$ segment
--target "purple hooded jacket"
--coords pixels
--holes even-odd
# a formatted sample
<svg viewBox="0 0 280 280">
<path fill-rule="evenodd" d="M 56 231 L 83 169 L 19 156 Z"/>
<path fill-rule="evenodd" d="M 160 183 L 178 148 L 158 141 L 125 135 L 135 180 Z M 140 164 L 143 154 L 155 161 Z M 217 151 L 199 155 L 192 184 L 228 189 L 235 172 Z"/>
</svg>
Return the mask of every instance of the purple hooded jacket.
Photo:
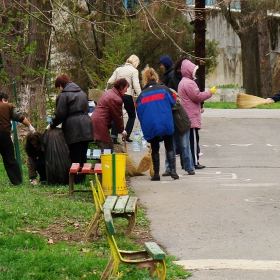
<svg viewBox="0 0 280 280">
<path fill-rule="evenodd" d="M 194 80 L 196 71 L 198 66 L 194 64 L 187 59 L 182 62 L 181 68 L 181 72 L 183 77 L 179 84 L 178 89 L 178 93 L 181 99 L 181 104 L 186 111 L 191 121 L 191 128 L 201 128 L 201 103 L 212 96 L 211 90 L 203 91 L 205 92 L 200 92 L 199 88 Z"/>
</svg>

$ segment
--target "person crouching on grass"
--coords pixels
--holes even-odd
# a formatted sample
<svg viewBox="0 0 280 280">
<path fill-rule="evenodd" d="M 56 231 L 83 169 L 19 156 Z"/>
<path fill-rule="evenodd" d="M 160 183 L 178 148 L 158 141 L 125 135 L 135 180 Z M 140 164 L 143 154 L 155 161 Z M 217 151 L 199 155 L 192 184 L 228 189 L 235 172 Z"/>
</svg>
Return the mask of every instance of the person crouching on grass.
<svg viewBox="0 0 280 280">
<path fill-rule="evenodd" d="M 27 137 L 26 139 L 25 150 L 27 154 L 27 160 L 28 174 L 31 181 L 31 184 L 36 185 L 38 184 L 37 176 L 37 172 L 39 174 L 40 178 L 39 182 L 47 181 L 45 180 L 47 179 L 46 172 L 46 164 L 44 151 L 42 150 L 41 143 L 42 134 L 39 132 L 35 132 L 34 134 L 30 133 Z"/>
</svg>

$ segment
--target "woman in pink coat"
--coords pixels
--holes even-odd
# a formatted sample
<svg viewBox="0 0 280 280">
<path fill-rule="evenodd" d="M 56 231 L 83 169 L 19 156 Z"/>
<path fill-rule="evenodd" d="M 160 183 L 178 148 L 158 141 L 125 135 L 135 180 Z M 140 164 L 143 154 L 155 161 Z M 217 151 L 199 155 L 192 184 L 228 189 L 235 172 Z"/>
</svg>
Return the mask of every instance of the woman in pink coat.
<svg viewBox="0 0 280 280">
<path fill-rule="evenodd" d="M 212 92 L 209 90 L 202 92 L 201 93 L 195 81 L 196 77 L 196 73 L 198 66 L 194 64 L 189 60 L 185 59 L 182 63 L 181 68 L 181 72 L 183 77 L 179 84 L 178 89 L 178 93 L 181 99 L 181 104 L 186 111 L 191 121 L 190 138 L 191 154 L 192 152 L 193 161 L 196 169 L 201 169 L 206 167 L 199 164 L 198 145 L 199 147 L 199 129 L 201 129 L 201 103 L 212 96 Z"/>
</svg>

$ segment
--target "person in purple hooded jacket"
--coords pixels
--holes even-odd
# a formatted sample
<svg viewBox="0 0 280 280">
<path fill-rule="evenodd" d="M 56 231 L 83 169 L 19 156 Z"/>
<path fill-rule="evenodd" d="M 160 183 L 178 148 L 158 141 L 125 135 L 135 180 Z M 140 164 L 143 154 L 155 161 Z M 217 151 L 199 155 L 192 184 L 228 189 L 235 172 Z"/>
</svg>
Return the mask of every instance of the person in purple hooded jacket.
<svg viewBox="0 0 280 280">
<path fill-rule="evenodd" d="M 201 169 L 206 167 L 199 164 L 199 130 L 202 128 L 201 123 L 201 102 L 205 101 L 211 97 L 215 90 L 216 89 L 207 90 L 203 92 L 200 91 L 195 81 L 196 73 L 198 66 L 191 62 L 191 61 L 187 59 L 182 62 L 181 68 L 181 72 L 183 77 L 179 84 L 178 89 L 178 93 L 181 99 L 181 104 L 186 111 L 191 121 L 190 138 L 191 154 L 192 152 L 193 161 L 196 169 Z"/>
</svg>

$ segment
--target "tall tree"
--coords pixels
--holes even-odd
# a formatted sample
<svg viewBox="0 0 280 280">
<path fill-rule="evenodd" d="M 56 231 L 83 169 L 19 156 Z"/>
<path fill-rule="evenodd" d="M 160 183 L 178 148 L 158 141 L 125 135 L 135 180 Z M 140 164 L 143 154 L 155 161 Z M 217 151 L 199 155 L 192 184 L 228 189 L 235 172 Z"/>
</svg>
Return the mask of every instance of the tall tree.
<svg viewBox="0 0 280 280">
<path fill-rule="evenodd" d="M 16 87 L 19 98 L 19 107 L 25 112 L 27 117 L 37 126 L 41 121 L 45 121 L 46 112 L 45 107 L 45 83 L 50 53 L 50 42 L 52 9 L 49 1 L 32 0 L 28 1 L 20 0 L 11 0 L 13 1 L 3 0 L 0 4 L 2 26 L 2 32 L 0 38 L 1 55 L 3 59 L 3 65 L 0 76 L 1 82 L 12 97 L 12 80 L 16 79 Z"/>
<path fill-rule="evenodd" d="M 246 93 L 262 97 L 266 97 L 271 94 L 272 84 L 272 77 L 269 51 L 270 53 L 267 9 L 275 9 L 275 0 L 240 0 L 240 6 L 241 10 L 240 13 L 232 11 L 232 6 L 235 1 L 226 0 L 218 2 L 221 10 L 227 21 L 232 27 L 240 39 L 242 54 L 243 80 L 243 86 L 246 90 Z"/>
<path fill-rule="evenodd" d="M 189 8 L 183 0 L 163 0 L 159 1 L 145 0 L 129 1 L 129 9 L 125 8 L 123 0 L 75 0 L 2 0 L 0 4 L 1 21 L 0 44 L 0 79 L 1 83 L 12 89 L 12 79 L 16 77 L 18 90 L 20 97 L 20 104 L 32 122 L 45 121 L 45 93 L 52 92 L 53 85 L 46 87 L 46 80 L 50 81 L 53 77 L 63 72 L 68 72 L 79 85 L 86 91 L 90 88 L 103 86 L 115 67 L 124 62 L 128 55 L 134 53 L 139 55 L 143 68 L 147 62 L 157 68 L 159 57 L 168 52 L 174 60 L 180 55 L 188 55 L 193 58 L 193 41 L 192 30 L 186 19 L 186 14 Z"/>
<path fill-rule="evenodd" d="M 20 94 L 22 102 L 22 106 L 25 106 L 25 111 L 29 113 L 31 120 L 37 124 L 37 127 L 40 123 L 45 124 L 46 112 L 46 100 L 45 96 L 46 88 L 46 77 L 48 70 L 48 64 L 50 56 L 51 42 L 52 16 L 52 8 L 50 2 L 51 1 L 31 0 L 27 2 L 27 6 L 22 8 L 27 10 L 29 16 L 28 27 L 28 35 L 25 44 L 27 48 L 35 47 L 32 51 L 27 54 L 24 64 L 26 68 L 22 70 L 20 85 Z"/>
<path fill-rule="evenodd" d="M 9 94 L 11 102 L 13 99 L 13 78 L 20 76 L 20 66 L 22 62 L 23 42 L 23 35 L 24 23 L 21 18 L 22 17 L 18 10 L 15 6 L 15 4 L 10 1 L 0 1 L 0 24 L 1 28 L 0 39 L 1 62 L 0 77 L 0 90 L 5 92 Z"/>
<path fill-rule="evenodd" d="M 206 32 L 205 9 L 205 0 L 196 0 L 195 3 L 195 18 L 194 22 L 195 44 L 195 50 L 196 64 L 200 66 L 199 67 L 197 71 L 197 74 L 199 82 L 199 87 L 201 91 L 205 91 L 205 62 L 203 59 L 206 55 L 206 40 L 205 36 Z"/>
</svg>

